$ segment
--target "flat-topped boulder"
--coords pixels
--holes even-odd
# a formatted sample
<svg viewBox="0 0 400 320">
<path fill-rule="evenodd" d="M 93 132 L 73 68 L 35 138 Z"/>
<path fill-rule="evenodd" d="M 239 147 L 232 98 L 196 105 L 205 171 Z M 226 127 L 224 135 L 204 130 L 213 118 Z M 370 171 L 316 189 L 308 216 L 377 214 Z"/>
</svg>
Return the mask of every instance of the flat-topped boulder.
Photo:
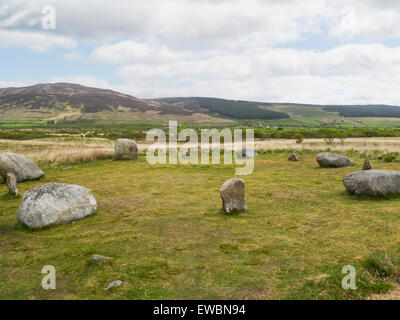
<svg viewBox="0 0 400 320">
<path fill-rule="evenodd" d="M 129 160 L 136 159 L 138 156 L 138 150 L 137 145 L 135 141 L 130 139 L 117 139 L 115 142 L 115 159 L 120 160 Z"/>
<path fill-rule="evenodd" d="M 17 182 L 22 182 L 26 180 L 36 180 L 44 176 L 43 171 L 37 166 L 31 160 L 24 156 L 16 153 L 7 152 L 0 154 L 0 175 L 5 179 L 8 173 L 12 173 L 16 178 Z"/>
<path fill-rule="evenodd" d="M 243 211 L 247 210 L 245 199 L 245 185 L 242 179 L 235 178 L 231 178 L 224 182 L 220 189 L 220 193 L 222 200 L 224 212 L 228 213 L 235 211 Z"/>
<path fill-rule="evenodd" d="M 344 186 L 348 192 L 359 195 L 384 196 L 388 194 L 400 194 L 400 171 L 390 170 L 365 170 L 357 172 L 351 173 L 345 176 L 343 183 Z"/>
<path fill-rule="evenodd" d="M 97 211 L 97 203 L 90 190 L 84 187 L 76 185 L 57 183 L 48 183 L 32 189 L 26 192 L 23 197 L 18 213 L 18 220 L 22 223 L 30 228 L 42 228 L 50 225 L 66 223 L 89 216 Z"/>
<path fill-rule="evenodd" d="M 326 153 L 319 153 L 316 158 L 316 159 L 318 163 L 321 167 L 340 167 L 353 166 L 353 162 L 347 157 L 343 155 L 330 153 L 324 152 Z"/>
</svg>

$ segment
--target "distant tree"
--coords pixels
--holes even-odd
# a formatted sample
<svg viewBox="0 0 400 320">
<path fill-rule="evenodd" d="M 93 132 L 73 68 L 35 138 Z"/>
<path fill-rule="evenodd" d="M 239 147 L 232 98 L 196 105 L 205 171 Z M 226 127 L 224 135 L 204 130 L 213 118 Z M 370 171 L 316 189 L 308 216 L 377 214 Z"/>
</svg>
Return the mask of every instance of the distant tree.
<svg viewBox="0 0 400 320">
<path fill-rule="evenodd" d="M 296 133 L 291 137 L 294 139 L 295 139 L 297 144 L 301 144 L 304 140 L 304 136 L 300 133 Z"/>
</svg>

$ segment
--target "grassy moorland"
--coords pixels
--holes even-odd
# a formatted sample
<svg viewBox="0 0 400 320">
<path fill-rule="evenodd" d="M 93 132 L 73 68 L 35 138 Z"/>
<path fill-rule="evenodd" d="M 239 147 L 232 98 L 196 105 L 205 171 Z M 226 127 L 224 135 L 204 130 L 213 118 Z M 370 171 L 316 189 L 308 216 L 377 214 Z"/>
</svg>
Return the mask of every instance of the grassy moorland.
<svg viewBox="0 0 400 320">
<path fill-rule="evenodd" d="M 142 155 L 135 161 L 104 160 L 68 165 L 69 170 L 62 171 L 66 164 L 45 168 L 45 179 L 19 184 L 20 193 L 46 182 L 57 182 L 79 184 L 91 189 L 98 202 L 98 212 L 94 215 L 70 224 L 32 231 L 19 224 L 16 217 L 21 197 L 14 199 L 8 194 L 5 185 L 0 185 L 0 299 L 214 299 L 351 298 L 365 298 L 373 294 L 388 292 L 399 275 L 396 257 L 400 235 L 400 197 L 392 196 L 385 199 L 353 196 L 346 193 L 342 184 L 343 175 L 361 169 L 363 158 L 353 156 L 355 167 L 331 169 L 318 168 L 314 154 L 304 154 L 299 162 L 287 162 L 287 153 L 266 153 L 256 157 L 254 173 L 245 177 L 248 212 L 234 215 L 222 214 L 219 188 L 224 181 L 234 175 L 234 166 L 214 165 L 150 166 Z M 357 290 L 344 291 L 340 286 L 342 267 L 349 263 L 357 268 Z M 42 290 L 41 285 L 43 265 L 54 265 L 57 273 L 57 290 Z M 375 168 L 400 170 L 400 163 L 387 163 L 377 160 L 373 162 Z M 113 258 L 111 262 L 95 263 L 90 261 L 91 254 L 102 254 Z M 109 291 L 103 291 L 107 284 L 117 279 L 122 280 L 122 285 Z"/>
</svg>

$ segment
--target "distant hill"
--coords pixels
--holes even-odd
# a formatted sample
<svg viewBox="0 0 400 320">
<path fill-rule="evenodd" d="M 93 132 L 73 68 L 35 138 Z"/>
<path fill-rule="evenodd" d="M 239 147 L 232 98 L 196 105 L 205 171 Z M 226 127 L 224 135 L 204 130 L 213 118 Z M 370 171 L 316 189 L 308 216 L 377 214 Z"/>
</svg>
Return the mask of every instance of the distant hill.
<svg viewBox="0 0 400 320">
<path fill-rule="evenodd" d="M 400 107 L 396 106 L 382 105 L 366 105 L 362 106 L 358 105 L 348 105 L 344 106 L 325 106 L 323 109 L 329 112 L 337 112 L 341 115 L 345 117 L 400 117 Z"/>
<path fill-rule="evenodd" d="M 106 120 L 110 118 L 123 120 L 162 119 L 162 115 L 187 116 L 193 116 L 197 114 L 203 114 L 209 117 L 220 117 L 230 119 L 278 119 L 289 118 L 287 114 L 279 112 L 260 109 L 258 103 L 208 98 L 198 98 L 194 99 L 188 98 L 179 99 L 174 98 L 149 100 L 141 99 L 114 91 L 83 86 L 78 84 L 64 83 L 57 83 L 53 84 L 40 84 L 31 86 L 15 88 L 0 88 L 0 119 L 65 119 L 86 118 Z"/>
<path fill-rule="evenodd" d="M 260 106 L 265 106 L 272 105 L 269 103 L 256 102 L 236 100 L 230 100 L 214 98 L 199 97 L 185 98 L 166 98 L 154 99 L 157 101 L 178 105 L 185 109 L 196 111 L 205 111 L 236 119 L 261 119 L 265 120 L 290 118 L 288 114 L 284 113 L 260 108 Z"/>
<path fill-rule="evenodd" d="M 0 111 L 14 111 L 17 109 L 21 109 L 25 111 L 39 111 L 44 109 L 56 111 L 69 111 L 74 110 L 83 113 L 95 113 L 105 111 L 112 111 L 128 109 L 134 111 L 140 111 L 144 112 L 149 110 L 169 113 L 182 114 L 190 114 L 191 112 L 182 109 L 173 105 L 149 101 L 136 98 L 135 97 L 110 90 L 87 87 L 78 84 L 62 83 L 57 83 L 53 84 L 40 84 L 31 86 L 16 88 L 0 88 Z"/>
<path fill-rule="evenodd" d="M 204 97 L 184 97 L 149 99 L 141 99 L 111 90 L 86 87 L 78 84 L 64 83 L 56 83 L 52 84 L 39 84 L 31 86 L 14 88 L 0 88 L 0 120 L 31 120 L 35 119 L 70 120 L 83 119 L 124 121 L 149 120 L 163 121 L 175 119 L 181 122 L 202 123 L 214 124 L 223 122 L 228 124 L 241 119 L 277 120 L 284 119 L 301 119 L 321 121 L 334 121 L 346 118 L 373 117 L 391 117 L 400 118 L 400 107 L 384 105 L 313 105 L 289 103 L 273 103 L 224 99 Z"/>
</svg>

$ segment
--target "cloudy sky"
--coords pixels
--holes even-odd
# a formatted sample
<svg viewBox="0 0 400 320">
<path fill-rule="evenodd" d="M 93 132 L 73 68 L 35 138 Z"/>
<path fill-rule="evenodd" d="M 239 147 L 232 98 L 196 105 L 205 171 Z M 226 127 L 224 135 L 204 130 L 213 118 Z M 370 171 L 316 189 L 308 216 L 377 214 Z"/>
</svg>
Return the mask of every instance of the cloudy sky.
<svg viewBox="0 0 400 320">
<path fill-rule="evenodd" d="M 0 87 L 29 85 L 41 82 L 72 82 L 90 86 L 113 89 L 142 98 L 174 96 L 203 96 L 276 102 L 294 102 L 324 104 L 382 103 L 400 105 L 400 0 L 329 0 L 263 0 L 218 0 L 150 0 L 146 1 L 96 0 L 0 0 Z M 52 23 L 52 7 L 55 11 L 55 27 Z"/>
</svg>

